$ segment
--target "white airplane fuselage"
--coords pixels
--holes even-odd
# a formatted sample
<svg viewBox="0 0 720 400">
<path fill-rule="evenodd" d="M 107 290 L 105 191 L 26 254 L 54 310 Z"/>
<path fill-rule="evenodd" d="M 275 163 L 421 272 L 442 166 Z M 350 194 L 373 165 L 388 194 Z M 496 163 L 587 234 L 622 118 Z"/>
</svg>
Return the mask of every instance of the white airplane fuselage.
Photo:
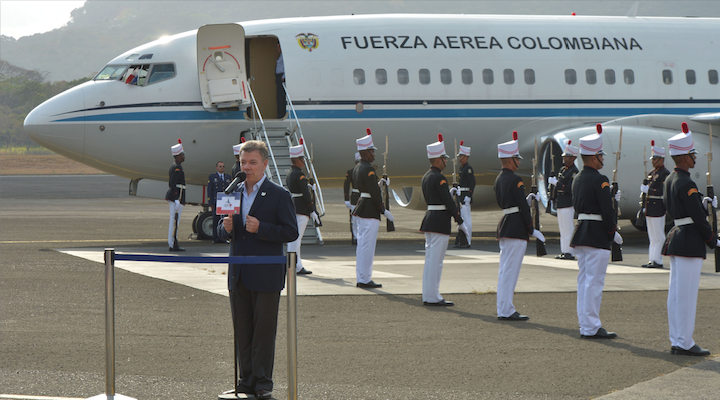
<svg viewBox="0 0 720 400">
<path fill-rule="evenodd" d="M 635 214 L 639 186 L 644 176 L 643 151 L 649 157 L 651 139 L 667 148 L 667 139 L 680 131 L 680 122 L 688 121 L 700 156 L 692 177 L 704 188 L 709 123 L 714 124 L 715 144 L 719 149 L 720 85 L 716 80 L 720 64 L 720 23 L 717 19 L 612 17 L 453 15 L 363 15 L 240 22 L 249 44 L 255 39 L 277 38 L 283 51 L 287 91 L 299 119 L 306 142 L 312 144 L 315 168 L 323 187 L 341 187 L 346 171 L 353 166 L 356 139 L 370 126 L 377 149 L 375 164 L 382 166 L 386 135 L 390 141 L 387 168 L 393 187 L 416 186 L 429 166 L 424 146 L 437 140 L 437 133 L 444 133 L 446 152 L 452 156 L 456 140 L 472 148 L 471 161 L 479 185 L 491 186 L 500 168 L 496 144 L 510 140 L 513 129 L 519 132 L 520 153 L 524 158 L 519 174 L 530 177 L 536 137 L 540 148 L 540 172 L 546 176 L 550 171 L 550 152 L 559 155 L 566 139 L 574 141 L 595 131 L 595 123 L 604 124 L 604 149 L 608 154 L 602 173 L 611 176 L 621 126 L 623 130 L 622 156 L 617 167 L 625 218 Z M 201 101 L 195 30 L 140 46 L 110 61 L 107 65 L 128 66 L 139 63 L 137 55 L 152 54 L 147 64 L 172 63 L 176 68 L 174 78 L 140 87 L 115 80 L 93 80 L 65 92 L 38 106 L 25 120 L 26 133 L 36 142 L 67 157 L 121 177 L 167 182 L 171 158 L 170 147 L 181 138 L 187 157 L 184 167 L 188 184 L 204 185 L 217 160 L 234 163 L 231 147 L 239 142 L 240 134 L 259 125 L 243 109 L 232 111 L 205 110 Z M 478 189 L 475 198 L 478 207 L 496 207 L 492 188 Z M 250 46 L 237 63 L 246 69 L 254 55 Z M 720 161 L 715 161 L 712 172 L 715 185 L 720 185 Z M 265 89 L 256 87 L 252 67 L 247 72 L 254 93 Z M 443 172 L 450 177 L 452 164 Z M 672 170 L 670 157 L 665 164 Z"/>
</svg>

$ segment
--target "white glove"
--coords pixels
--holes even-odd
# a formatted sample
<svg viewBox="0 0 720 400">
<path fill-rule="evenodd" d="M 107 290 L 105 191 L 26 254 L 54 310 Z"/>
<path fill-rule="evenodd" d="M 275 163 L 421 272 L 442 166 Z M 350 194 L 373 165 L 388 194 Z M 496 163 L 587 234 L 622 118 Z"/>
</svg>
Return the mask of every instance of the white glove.
<svg viewBox="0 0 720 400">
<path fill-rule="evenodd" d="M 708 207 L 708 203 L 710 203 L 711 204 L 713 208 L 717 208 L 718 204 L 717 196 L 715 196 L 711 199 L 710 197 L 704 197 L 702 201 L 703 206 L 707 211 Z"/>
<path fill-rule="evenodd" d="M 622 191 L 618 190 L 615 195 L 615 197 L 614 197 L 616 202 L 620 202 L 621 194 L 621 192 Z"/>
<path fill-rule="evenodd" d="M 311 184 L 313 185 L 309 185 L 311 189 L 315 192 L 316 190 L 316 184 Z"/>
<path fill-rule="evenodd" d="M 532 233 L 532 236 L 538 239 L 542 242 L 544 243 L 546 239 L 542 233 L 536 229 L 534 229 Z"/>
<path fill-rule="evenodd" d="M 311 216 L 316 225 L 320 224 L 320 220 L 318 215 L 314 210 L 312 213 L 311 211 Z"/>
<path fill-rule="evenodd" d="M 464 200 L 464 204 L 466 205 L 470 205 L 471 199 L 469 196 L 465 196 Z"/>
<path fill-rule="evenodd" d="M 394 217 L 393 216 L 390 212 L 389 210 L 385 210 L 383 214 L 390 222 L 394 221 Z"/>
<path fill-rule="evenodd" d="M 647 185 L 641 184 L 640 188 L 641 192 L 647 194 L 649 190 L 649 186 Z"/>
<path fill-rule="evenodd" d="M 548 177 L 548 184 L 551 185 L 557 185 L 558 181 L 556 177 Z"/>
<path fill-rule="evenodd" d="M 463 222 L 462 224 L 458 225 L 458 229 L 464 233 L 468 239 L 468 242 L 470 237 L 471 239 L 471 234 L 468 229 L 466 224 Z"/>
<path fill-rule="evenodd" d="M 623 240 L 620 234 L 616 231 L 614 234 L 613 242 L 614 242 L 619 245 L 621 245 L 623 242 Z"/>
<path fill-rule="evenodd" d="M 180 203 L 179 199 L 174 201 L 175 202 L 175 206 L 178 207 L 180 206 Z"/>
<path fill-rule="evenodd" d="M 379 187 L 380 186 L 384 185 L 389 187 L 390 183 L 390 179 L 388 178 L 381 178 L 378 183 Z"/>
<path fill-rule="evenodd" d="M 716 247 L 720 247 L 720 239 L 717 239 Z"/>
<path fill-rule="evenodd" d="M 348 209 L 351 210 L 353 209 L 353 207 L 350 201 L 345 201 L 345 204 Z"/>
<path fill-rule="evenodd" d="M 533 199 L 540 200 L 540 195 L 536 193 L 530 193 L 526 198 L 528 205 L 531 205 Z"/>
<path fill-rule="evenodd" d="M 449 191 L 451 196 L 457 196 L 459 193 L 459 189 L 456 187 L 452 187 Z"/>
</svg>

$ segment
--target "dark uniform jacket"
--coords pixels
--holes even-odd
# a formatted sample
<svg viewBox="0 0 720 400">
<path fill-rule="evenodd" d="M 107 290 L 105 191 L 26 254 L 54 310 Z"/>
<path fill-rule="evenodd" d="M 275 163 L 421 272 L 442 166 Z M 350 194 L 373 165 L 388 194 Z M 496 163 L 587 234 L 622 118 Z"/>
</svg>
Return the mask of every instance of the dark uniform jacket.
<svg viewBox="0 0 720 400">
<path fill-rule="evenodd" d="M 385 209 L 383 204 L 380 190 L 378 184 L 378 179 L 375 170 L 369 162 L 365 160 L 361 160 L 353 170 L 353 181 L 361 193 L 369 193 L 371 198 L 360 197 L 355 208 L 353 210 L 353 215 L 363 218 L 371 218 L 380 219 L 380 215 L 384 213 Z"/>
<path fill-rule="evenodd" d="M 208 176 L 207 191 L 207 197 L 206 201 L 213 210 L 216 206 L 217 194 L 223 192 L 226 187 L 230 184 L 231 178 L 229 174 L 223 174 L 222 180 L 219 173 L 214 173 Z"/>
<path fill-rule="evenodd" d="M 616 221 L 610 184 L 608 178 L 592 167 L 585 166 L 582 171 L 577 174 L 572 185 L 573 205 L 577 213 L 600 215 L 603 221 L 587 220 L 578 220 L 571 241 L 571 247 L 580 246 L 585 246 L 610 250 L 616 227 Z"/>
<path fill-rule="evenodd" d="M 696 185 L 690 177 L 690 172 L 675 167 L 673 174 L 669 174 L 665 182 L 664 202 L 668 212 L 675 220 L 687 217 L 691 217 L 694 223 L 686 225 L 675 226 L 668 232 L 661 254 L 668 256 L 697 257 L 706 258 L 705 245 L 712 249 L 716 247 L 716 239 L 713 234 L 712 229 L 706 218 L 706 212 L 702 205 L 703 194 L 699 193 Z"/>
<path fill-rule="evenodd" d="M 180 200 L 180 204 L 185 204 L 185 197 L 186 191 L 184 187 L 186 185 L 184 171 L 181 164 L 173 163 L 169 170 L 169 189 L 166 193 L 165 200 L 171 201 Z M 179 188 L 178 186 L 183 186 L 183 188 Z"/>
<path fill-rule="evenodd" d="M 231 170 L 231 181 L 234 179 L 237 172 L 241 171 L 240 161 L 236 161 L 233 166 Z"/>
<path fill-rule="evenodd" d="M 569 167 L 564 165 L 559 172 L 557 178 L 558 181 L 556 187 L 556 208 L 567 208 L 573 206 L 572 195 L 572 185 L 575 177 L 578 172 L 578 168 L 573 164 Z"/>
<path fill-rule="evenodd" d="M 308 181 L 303 172 L 298 166 L 292 166 L 290 173 L 286 176 L 286 184 L 288 189 L 293 195 L 293 201 L 295 206 L 296 214 L 300 214 L 308 216 L 315 210 L 315 205 L 308 185 Z M 301 194 L 303 196 L 294 196 L 297 194 Z"/>
<path fill-rule="evenodd" d="M 509 169 L 503 168 L 495 181 L 494 187 L 497 203 L 503 209 L 514 207 L 518 207 L 520 211 L 510 214 L 505 214 L 500 221 L 497 228 L 497 238 L 508 238 L 528 240 L 534 229 L 533 227 L 530 209 L 527 203 L 525 196 L 524 184 L 521 178 Z"/>
<path fill-rule="evenodd" d="M 350 201 L 350 205 L 356 205 L 358 200 L 360 196 L 359 191 L 357 191 L 357 187 L 353 180 L 353 169 L 349 169 L 346 174 L 346 178 L 344 182 L 344 201 Z M 355 191 L 351 190 L 355 188 Z"/>
<path fill-rule="evenodd" d="M 647 195 L 645 209 L 646 207 L 645 215 L 649 217 L 660 217 L 666 214 L 666 208 L 663 200 L 664 188 L 664 183 L 670 172 L 663 166 L 662 168 L 653 170 L 649 176 L 648 174 L 649 183 L 649 187 Z M 651 196 L 655 197 L 657 198 L 651 198 Z"/>
<path fill-rule="evenodd" d="M 462 166 L 459 176 L 458 184 L 460 188 L 467 188 L 467 190 L 462 190 L 459 197 L 460 202 L 464 202 L 464 197 L 466 196 L 470 197 L 470 202 L 472 205 L 472 198 L 474 190 L 476 183 L 474 174 L 471 166 L 467 163 Z"/>
<path fill-rule="evenodd" d="M 453 217 L 458 224 L 462 224 L 463 220 L 460 216 L 459 211 L 449 192 L 448 181 L 438 168 L 432 166 L 424 175 L 421 182 L 424 197 L 428 205 L 444 205 L 446 210 L 427 210 L 420 229 L 421 232 L 431 232 L 450 235 L 451 231 L 451 223 L 450 218 Z"/>
</svg>

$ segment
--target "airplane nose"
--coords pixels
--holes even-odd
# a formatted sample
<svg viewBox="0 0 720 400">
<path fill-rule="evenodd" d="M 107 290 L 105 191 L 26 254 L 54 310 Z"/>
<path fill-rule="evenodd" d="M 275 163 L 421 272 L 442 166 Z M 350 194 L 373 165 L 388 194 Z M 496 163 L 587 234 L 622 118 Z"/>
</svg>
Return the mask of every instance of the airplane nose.
<svg viewBox="0 0 720 400">
<path fill-rule="evenodd" d="M 62 93 L 44 102 L 31 111 L 24 120 L 24 132 L 32 140 L 42 146 L 66 157 L 80 161 L 83 157 L 85 132 L 85 124 L 84 120 L 85 112 L 83 89 L 79 86 Z"/>
</svg>

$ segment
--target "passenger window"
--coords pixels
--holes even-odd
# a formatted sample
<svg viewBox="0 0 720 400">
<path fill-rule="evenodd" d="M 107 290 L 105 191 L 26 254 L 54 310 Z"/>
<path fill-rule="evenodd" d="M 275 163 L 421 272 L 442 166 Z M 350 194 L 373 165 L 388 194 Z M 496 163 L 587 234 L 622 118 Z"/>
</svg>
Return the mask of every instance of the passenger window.
<svg viewBox="0 0 720 400">
<path fill-rule="evenodd" d="M 461 75 L 463 84 L 469 85 L 473 83 L 473 75 L 472 70 L 468 69 L 464 69 L 461 71 Z"/>
<path fill-rule="evenodd" d="M 593 85 L 597 83 L 597 79 L 596 72 L 594 69 L 587 69 L 585 73 L 586 77 L 586 83 L 590 85 Z"/>
<path fill-rule="evenodd" d="M 447 85 L 448 85 L 452 83 L 452 74 L 450 70 L 448 69 L 441 69 L 440 73 L 441 79 L 441 83 Z"/>
<path fill-rule="evenodd" d="M 616 83 L 616 79 L 614 70 L 610 69 L 606 69 L 604 75 L 605 73 L 605 80 L 606 84 L 611 85 L 615 84 Z"/>
<path fill-rule="evenodd" d="M 353 79 L 355 84 L 358 85 L 364 85 L 365 83 L 365 73 L 363 69 L 355 69 L 353 73 Z"/>
<path fill-rule="evenodd" d="M 529 85 L 533 85 L 535 82 L 535 74 L 533 69 L 525 69 L 524 72 L 524 77 L 525 83 Z"/>
<path fill-rule="evenodd" d="M 577 83 L 577 79 L 576 72 L 574 69 L 566 69 L 565 72 L 565 82 L 568 84 L 573 85 Z"/>
<path fill-rule="evenodd" d="M 175 64 L 157 64 L 153 65 L 149 75 L 147 85 L 159 82 L 173 78 L 175 75 Z"/>
<path fill-rule="evenodd" d="M 430 84 L 431 80 L 430 73 L 428 69 L 420 69 L 419 72 L 419 79 L 421 84 L 426 85 Z"/>
<path fill-rule="evenodd" d="M 402 85 L 407 85 L 409 82 L 409 73 L 407 69 L 398 69 L 397 74 L 398 83 Z"/>
<path fill-rule="evenodd" d="M 514 75 L 514 71 L 511 69 L 506 69 L 503 71 L 504 81 L 506 84 L 510 85 L 514 84 L 515 80 Z"/>
<path fill-rule="evenodd" d="M 673 83 L 672 71 L 667 69 L 662 71 L 662 77 L 663 83 L 668 85 Z"/>
<path fill-rule="evenodd" d="M 387 84 L 387 73 L 385 69 L 376 69 L 375 73 L 376 83 L 380 85 L 384 85 Z"/>
<path fill-rule="evenodd" d="M 488 85 L 490 85 L 494 83 L 494 75 L 492 70 L 490 69 L 484 69 L 482 73 L 483 75 L 483 82 Z"/>
<path fill-rule="evenodd" d="M 624 80 L 625 84 L 631 85 L 634 84 L 634 71 L 630 69 L 627 69 L 623 71 L 624 76 Z"/>
<path fill-rule="evenodd" d="M 716 70 L 710 70 L 709 69 L 708 74 L 709 83 L 714 85 L 718 84 L 718 71 Z"/>
<path fill-rule="evenodd" d="M 692 85 L 694 85 L 696 82 L 696 75 L 694 70 L 686 70 L 686 80 L 687 84 Z"/>
</svg>

